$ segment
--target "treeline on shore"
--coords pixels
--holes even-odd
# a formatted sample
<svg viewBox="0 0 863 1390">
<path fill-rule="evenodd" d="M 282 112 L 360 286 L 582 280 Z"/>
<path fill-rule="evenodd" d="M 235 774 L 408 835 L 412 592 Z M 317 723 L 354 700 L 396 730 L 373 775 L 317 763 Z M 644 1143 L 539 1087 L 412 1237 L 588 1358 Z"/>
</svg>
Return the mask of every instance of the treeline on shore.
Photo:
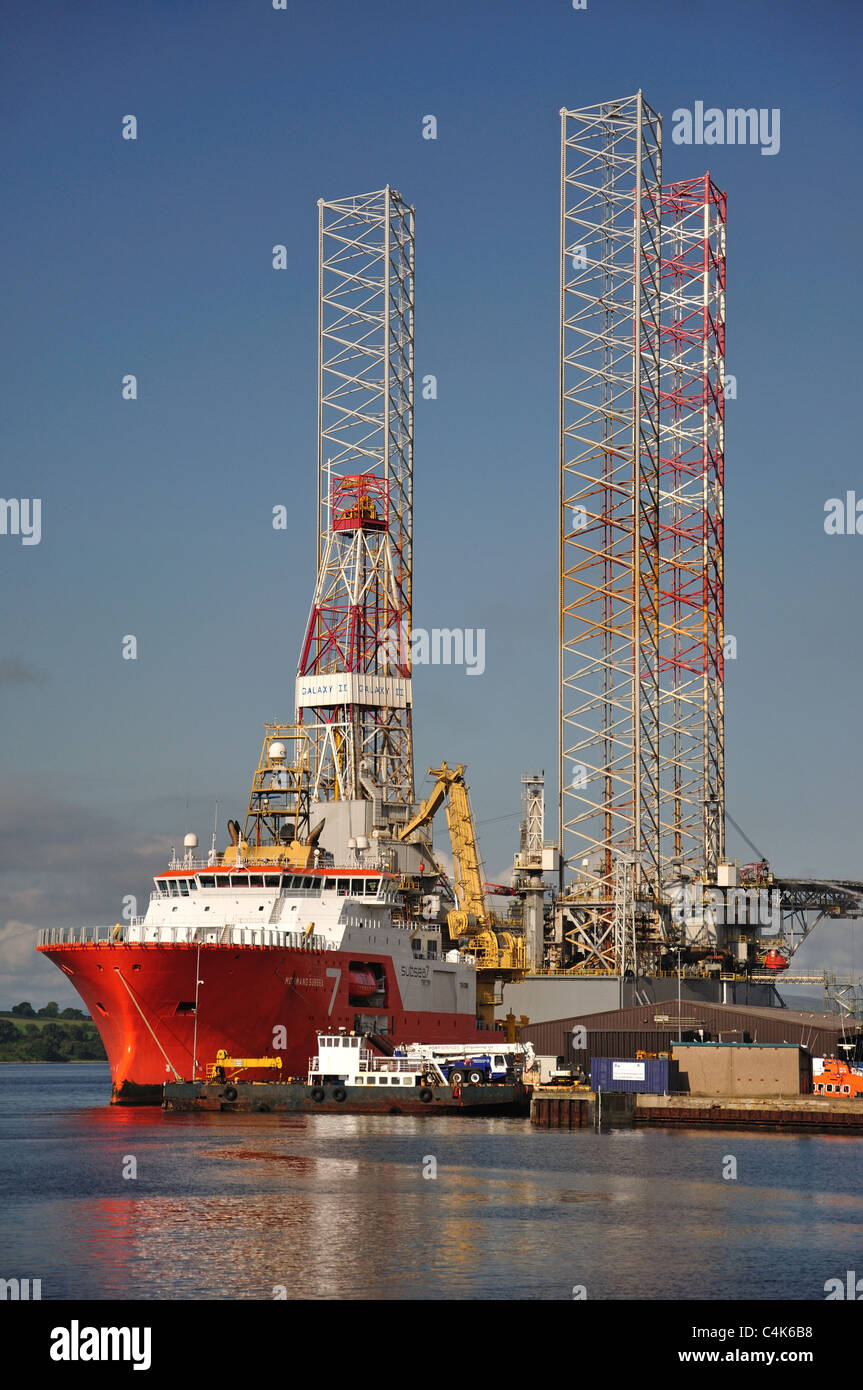
<svg viewBox="0 0 863 1390">
<path fill-rule="evenodd" d="M 59 1062 L 107 1060 L 105 1050 L 94 1023 L 78 1009 L 71 1008 L 60 1011 L 56 1003 L 50 1003 L 37 1011 L 27 1002 L 13 1007 L 10 1012 L 0 1012 L 0 1062 Z"/>
</svg>

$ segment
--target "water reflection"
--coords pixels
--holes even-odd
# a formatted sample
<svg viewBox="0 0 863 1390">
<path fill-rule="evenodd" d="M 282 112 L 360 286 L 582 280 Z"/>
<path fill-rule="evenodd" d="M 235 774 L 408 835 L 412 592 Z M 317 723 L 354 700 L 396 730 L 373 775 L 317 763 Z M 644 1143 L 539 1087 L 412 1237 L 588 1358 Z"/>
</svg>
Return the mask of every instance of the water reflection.
<svg viewBox="0 0 863 1390">
<path fill-rule="evenodd" d="M 41 1068 L 18 1082 L 0 1119 L 2 1181 L 15 1198 L 0 1212 L 0 1240 L 8 1268 L 43 1281 L 43 1298 L 271 1299 L 280 1287 L 295 1299 L 570 1298 L 573 1284 L 586 1284 L 589 1298 L 822 1298 L 825 1279 L 859 1266 L 863 1213 L 854 1160 L 860 1141 L 842 1137 L 622 1131 L 607 1134 L 536 1132 L 524 1121 L 418 1117 L 165 1115 L 157 1111 L 97 1105 L 92 1075 L 64 1092 Z M 738 1182 L 722 1180 L 723 1160 L 730 1153 L 738 1159 Z M 127 1156 L 136 1159 L 137 1179 L 122 1178 Z"/>
</svg>

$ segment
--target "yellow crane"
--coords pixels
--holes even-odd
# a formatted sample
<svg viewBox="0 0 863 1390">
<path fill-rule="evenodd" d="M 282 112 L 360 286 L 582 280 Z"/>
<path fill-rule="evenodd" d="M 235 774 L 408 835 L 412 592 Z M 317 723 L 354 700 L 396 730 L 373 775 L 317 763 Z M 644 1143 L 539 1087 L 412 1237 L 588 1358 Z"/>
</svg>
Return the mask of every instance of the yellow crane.
<svg viewBox="0 0 863 1390">
<path fill-rule="evenodd" d="M 463 765 L 451 768 L 444 762 L 439 769 L 429 768 L 429 775 L 436 779 L 433 789 L 416 814 L 398 833 L 403 842 L 430 824 L 438 809 L 445 804 L 454 868 L 454 888 L 458 907 L 448 913 L 447 924 L 451 939 L 469 938 L 463 949 L 475 959 L 477 970 L 477 1005 L 480 1016 L 489 1021 L 493 1018 L 495 981 L 515 979 L 526 971 L 524 938 L 505 929 L 485 899 L 482 868 L 475 827 Z M 423 835 L 423 846 L 434 863 L 429 843 Z"/>
<path fill-rule="evenodd" d="M 218 1049 L 216 1056 L 216 1062 L 206 1066 L 206 1079 L 208 1084 L 224 1083 L 226 1079 L 235 1080 L 239 1071 L 249 1069 L 268 1069 L 281 1070 L 283 1060 L 279 1057 L 239 1058 L 229 1057 L 225 1049 Z"/>
</svg>

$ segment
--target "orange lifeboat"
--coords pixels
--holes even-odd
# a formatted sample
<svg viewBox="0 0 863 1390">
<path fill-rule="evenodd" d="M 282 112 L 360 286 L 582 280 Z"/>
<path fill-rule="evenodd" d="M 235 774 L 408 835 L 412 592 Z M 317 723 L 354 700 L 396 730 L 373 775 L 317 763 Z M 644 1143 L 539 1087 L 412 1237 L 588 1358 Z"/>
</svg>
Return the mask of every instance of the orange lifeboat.
<svg viewBox="0 0 863 1390">
<path fill-rule="evenodd" d="M 764 961 L 764 967 L 769 970 L 779 971 L 787 969 L 789 964 L 788 960 L 778 951 L 772 949 L 767 952 Z"/>
<path fill-rule="evenodd" d="M 855 1070 L 845 1062 L 834 1058 L 824 1058 L 822 1073 L 813 1076 L 813 1093 L 817 1095 L 845 1098 L 863 1098 L 863 1074 Z"/>
<path fill-rule="evenodd" d="M 349 991 L 351 998 L 363 1000 L 371 997 L 380 991 L 381 986 L 371 969 L 366 966 L 353 965 L 349 972 Z"/>
</svg>

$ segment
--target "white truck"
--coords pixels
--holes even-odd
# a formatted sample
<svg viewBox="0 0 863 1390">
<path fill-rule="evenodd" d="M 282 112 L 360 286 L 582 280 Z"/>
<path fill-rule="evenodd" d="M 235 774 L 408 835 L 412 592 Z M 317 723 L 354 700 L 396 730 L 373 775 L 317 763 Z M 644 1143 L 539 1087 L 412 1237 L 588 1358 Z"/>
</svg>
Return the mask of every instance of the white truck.
<svg viewBox="0 0 863 1390">
<path fill-rule="evenodd" d="M 534 1057 L 533 1044 L 501 1043 L 490 1037 L 489 1045 L 477 1044 L 409 1044 L 397 1049 L 394 1055 L 402 1055 L 411 1060 L 427 1060 L 437 1064 L 451 1084 L 494 1082 L 501 1082 L 518 1078 L 532 1064 Z"/>
</svg>

